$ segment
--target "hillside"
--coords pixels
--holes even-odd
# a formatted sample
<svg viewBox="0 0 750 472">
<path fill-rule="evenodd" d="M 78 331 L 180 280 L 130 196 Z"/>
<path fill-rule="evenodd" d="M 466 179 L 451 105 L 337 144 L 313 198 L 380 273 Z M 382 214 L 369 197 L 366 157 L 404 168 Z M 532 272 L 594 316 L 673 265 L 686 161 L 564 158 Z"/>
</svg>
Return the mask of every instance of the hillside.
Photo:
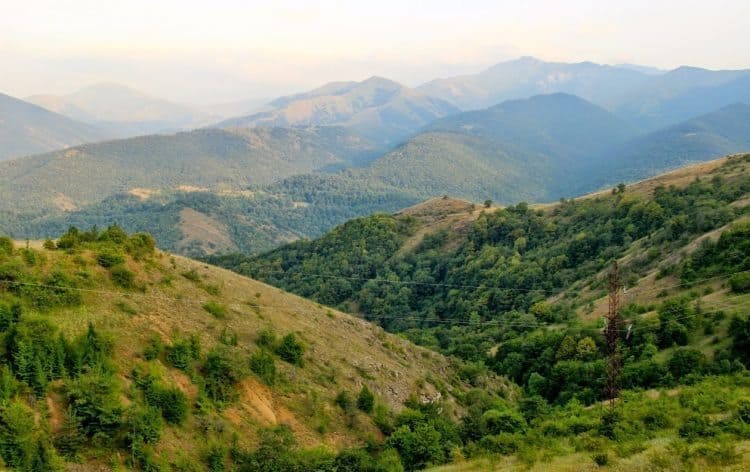
<svg viewBox="0 0 750 472">
<path fill-rule="evenodd" d="M 750 150 L 750 105 L 738 103 L 632 140 L 619 147 L 608 150 L 607 155 L 606 168 L 600 169 L 599 173 L 607 177 L 599 177 L 598 184 L 611 184 L 618 181 L 632 181 L 647 175 L 651 175 L 692 163 L 704 161 L 724 155 Z"/>
<path fill-rule="evenodd" d="M 301 450 L 294 460 L 332 462 L 338 450 L 362 445 L 366 438 L 383 438 L 383 432 L 412 396 L 422 402 L 438 401 L 453 415 L 465 408 L 455 400 L 466 386 L 457 378 L 454 364 L 438 354 L 414 346 L 363 321 L 218 268 L 153 250 L 153 239 L 143 234 L 128 237 L 114 226 L 101 233 L 69 231 L 57 241 L 58 249 L 14 247 L 8 238 L 0 238 L 0 328 L 4 333 L 0 435 L 13 434 L 14 441 L 0 446 L 0 457 L 6 466 L 24 468 L 29 461 L 78 462 L 87 470 L 126 466 L 146 470 L 180 470 L 193 463 L 191 470 L 216 470 L 218 462 L 247 467 L 254 461 L 267 464 L 289 454 L 295 442 Z M 365 385 L 373 395 L 375 406 L 345 406 L 342 395 L 356 397 Z M 272 457 L 263 457 L 262 447 L 275 442 Z M 321 446 L 309 455 L 303 449 Z"/>
<path fill-rule="evenodd" d="M 235 118 L 219 123 L 218 127 L 271 126 L 293 127 L 304 126 L 345 126 L 383 145 L 393 145 L 433 120 L 459 111 L 455 107 L 441 100 L 433 98 L 384 78 L 373 77 L 361 82 L 339 82 L 327 84 L 313 91 L 274 100 L 270 104 L 274 109 L 244 117 Z"/>
<path fill-rule="evenodd" d="M 0 162 L 7 159 L 46 152 L 80 144 L 104 139 L 105 133 L 93 127 L 49 111 L 32 104 L 0 93 Z"/>
<path fill-rule="evenodd" d="M 154 135 L 80 146 L 53 153 L 0 163 L 0 209 L 17 213 L 63 210 L 68 211 L 101 201 L 114 194 L 130 192 L 143 195 L 180 189 L 186 191 L 203 189 L 238 191 L 254 184 L 266 184 L 292 175 L 350 165 L 373 151 L 372 145 L 365 139 L 342 128 L 324 127 L 301 129 L 266 128 L 223 130 L 207 129 L 169 135 Z"/>
<path fill-rule="evenodd" d="M 173 132 L 180 129 L 193 128 L 206 124 L 216 119 L 214 115 L 186 106 L 151 96 L 129 87 L 114 83 L 97 83 L 66 95 L 37 95 L 25 98 L 30 102 L 73 119 L 91 124 L 105 131 L 109 137 L 122 138 L 164 132 Z"/>
<path fill-rule="evenodd" d="M 727 442 L 727 461 L 691 449 L 693 460 L 706 460 L 709 467 L 747 461 L 746 425 L 716 420 L 732 414 L 716 403 L 698 407 L 697 414 L 725 415 L 710 419 L 693 417 L 688 397 L 702 390 L 720 391 L 733 402 L 748 395 L 746 346 L 747 336 L 749 249 L 750 155 L 739 155 L 680 170 L 649 180 L 582 198 L 538 207 L 524 204 L 486 211 L 448 199 L 437 199 L 395 215 L 380 214 L 352 220 L 316 240 L 293 243 L 257 257 L 228 256 L 212 260 L 301 295 L 355 313 L 433 349 L 476 363 L 476 373 L 488 370 L 507 376 L 523 387 L 527 399 L 544 404 L 544 415 L 535 409 L 522 441 L 543 447 L 533 439 L 552 423 L 574 414 L 595 424 L 581 427 L 606 444 L 610 438 L 641 444 L 632 451 L 601 452 L 616 465 L 650 461 L 649 456 L 635 456 L 635 450 L 658 454 L 664 443 L 694 445 L 704 438 L 704 448 L 716 447 L 713 436 Z M 598 413 L 573 413 L 603 398 L 605 369 L 601 319 L 607 308 L 606 282 L 611 261 L 618 260 L 623 284 L 622 381 L 631 410 L 622 413 L 623 431 L 608 433 L 595 425 Z M 654 432 L 644 437 L 635 432 L 650 420 L 642 416 L 665 391 L 678 391 L 680 403 L 657 403 L 674 411 L 674 421 L 648 427 Z M 509 437 L 490 440 L 476 437 L 478 449 L 513 455 L 522 462 L 538 455 Z M 676 468 L 686 458 L 668 460 Z M 685 386 L 698 382 L 703 386 L 693 389 Z M 689 433 L 693 420 L 702 422 Z M 636 393 L 641 389 L 656 392 L 645 395 Z"/>
<path fill-rule="evenodd" d="M 750 103 L 750 70 L 737 70 L 715 71 L 693 67 L 684 66 L 655 77 L 650 78 L 647 82 L 618 97 L 613 107 L 617 113 L 646 130 L 653 130 L 678 123 L 719 109 L 737 103 Z"/>
<path fill-rule="evenodd" d="M 497 64 L 477 74 L 438 79 L 429 82 L 417 88 L 424 93 L 447 101 L 464 110 L 471 110 L 489 107 L 507 100 L 527 98 L 538 94 L 565 93 L 577 95 L 589 101 L 606 106 L 611 104 L 617 97 L 640 86 L 649 80 L 650 75 L 627 67 L 602 65 L 589 62 L 575 63 L 546 62 L 532 57 L 523 57 L 518 59 Z"/>
</svg>

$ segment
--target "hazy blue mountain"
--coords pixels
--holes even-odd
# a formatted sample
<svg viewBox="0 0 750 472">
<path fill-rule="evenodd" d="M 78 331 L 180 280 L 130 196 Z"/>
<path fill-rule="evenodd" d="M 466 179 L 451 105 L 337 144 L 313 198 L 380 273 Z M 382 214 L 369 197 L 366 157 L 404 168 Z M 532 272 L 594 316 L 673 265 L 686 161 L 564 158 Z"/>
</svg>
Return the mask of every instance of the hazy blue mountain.
<svg viewBox="0 0 750 472">
<path fill-rule="evenodd" d="M 95 125 L 113 137 L 124 137 L 193 128 L 215 121 L 216 116 L 201 110 L 154 97 L 123 85 L 112 83 L 100 83 L 89 86 L 70 94 L 58 96 L 52 95 L 37 95 L 26 98 L 31 102 L 43 107 L 81 121 Z"/>
<path fill-rule="evenodd" d="M 280 126 L 285 127 L 343 125 L 385 146 L 395 144 L 425 125 L 438 118 L 458 112 L 457 108 L 442 100 L 431 97 L 390 80 L 378 77 L 373 77 L 361 82 L 338 82 L 327 84 L 315 90 L 274 100 L 269 104 L 275 109 L 243 117 L 235 118 L 219 123 L 218 127 L 255 126 Z"/>
<path fill-rule="evenodd" d="M 630 141 L 619 148 L 614 148 L 601 160 L 607 167 L 598 171 L 602 178 L 601 182 L 609 183 L 622 180 L 630 181 L 653 175 L 663 171 L 692 163 L 705 161 L 721 156 L 750 150 L 750 105 L 742 104 L 733 104 L 693 119 L 654 132 Z"/>
<path fill-rule="evenodd" d="M 0 94 L 0 160 L 45 152 L 92 141 L 104 139 L 105 134 L 93 127 L 8 95 Z"/>
<path fill-rule="evenodd" d="M 713 71 L 689 67 L 682 67 L 661 76 L 654 78 L 642 87 L 619 98 L 619 103 L 615 109 L 618 114 L 647 130 L 654 130 L 690 119 L 705 114 L 734 103 L 750 103 L 750 70 L 732 71 Z"/>
<path fill-rule="evenodd" d="M 526 98 L 534 95 L 561 92 L 573 94 L 598 104 L 607 106 L 617 97 L 648 81 L 652 76 L 630 67 L 621 67 L 597 64 L 589 62 L 575 63 L 566 63 L 546 62 L 530 57 L 524 57 L 519 59 L 497 64 L 477 74 L 437 79 L 416 88 L 428 95 L 443 99 L 465 110 L 485 108 L 510 99 Z"/>
</svg>

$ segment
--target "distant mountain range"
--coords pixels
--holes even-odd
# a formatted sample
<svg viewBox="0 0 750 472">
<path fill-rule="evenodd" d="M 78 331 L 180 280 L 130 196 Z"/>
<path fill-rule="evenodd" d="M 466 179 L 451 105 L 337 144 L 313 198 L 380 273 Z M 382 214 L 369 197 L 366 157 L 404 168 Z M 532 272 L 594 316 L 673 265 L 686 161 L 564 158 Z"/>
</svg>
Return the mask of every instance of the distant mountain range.
<svg viewBox="0 0 750 472">
<path fill-rule="evenodd" d="M 166 248 L 192 254 L 240 250 L 254 253 L 294 239 L 315 236 L 352 217 L 378 211 L 393 211 L 429 197 L 448 195 L 479 201 L 490 199 L 501 204 L 523 201 L 550 201 L 649 176 L 682 165 L 750 149 L 750 73 L 746 71 L 714 71 L 685 67 L 666 72 L 630 65 L 564 64 L 524 58 L 497 65 L 477 75 L 436 80 L 414 90 L 379 76 L 359 82 L 334 82 L 304 93 L 277 98 L 264 105 L 252 101 L 224 104 L 225 111 L 262 106 L 262 111 L 192 131 L 78 145 L 83 142 L 103 139 L 102 130 L 6 96 L 0 139 L 6 157 L 73 146 L 69 148 L 0 164 L 0 230 L 18 237 L 38 237 L 59 232 L 69 225 L 104 225 L 117 220 L 129 229 L 154 232 Z M 187 125 L 192 110 L 115 86 L 101 86 L 47 102 L 49 107 L 90 121 L 149 126 L 155 122 Z"/>
<path fill-rule="evenodd" d="M 416 88 L 422 92 L 447 101 L 464 110 L 486 108 L 506 100 L 530 97 L 534 95 L 562 92 L 576 95 L 614 112 L 644 131 L 651 131 L 680 122 L 737 102 L 750 102 L 750 70 L 715 71 L 693 67 L 682 67 L 669 71 L 630 65 L 609 66 L 589 62 L 575 63 L 546 62 L 529 57 L 497 64 L 477 74 L 433 80 Z"/>
<path fill-rule="evenodd" d="M 104 139 L 105 134 L 93 127 L 21 100 L 0 93 L 0 161 L 11 158 L 40 153 L 75 145 L 86 142 Z"/>
<path fill-rule="evenodd" d="M 330 83 L 306 93 L 279 98 L 269 103 L 273 109 L 251 115 L 232 119 L 219 123 L 218 127 L 275 126 L 289 127 L 310 126 L 346 126 L 365 136 L 384 145 L 392 145 L 409 136 L 423 126 L 434 120 L 461 111 L 448 103 L 384 78 L 373 77 L 361 82 L 340 82 Z"/>
<path fill-rule="evenodd" d="M 28 101 L 76 120 L 88 123 L 100 129 L 109 137 L 126 137 L 164 132 L 172 132 L 188 128 L 196 128 L 216 120 L 217 116 L 201 110 L 150 96 L 134 89 L 119 84 L 109 83 L 98 83 L 66 95 L 36 95 L 25 98 Z"/>
</svg>

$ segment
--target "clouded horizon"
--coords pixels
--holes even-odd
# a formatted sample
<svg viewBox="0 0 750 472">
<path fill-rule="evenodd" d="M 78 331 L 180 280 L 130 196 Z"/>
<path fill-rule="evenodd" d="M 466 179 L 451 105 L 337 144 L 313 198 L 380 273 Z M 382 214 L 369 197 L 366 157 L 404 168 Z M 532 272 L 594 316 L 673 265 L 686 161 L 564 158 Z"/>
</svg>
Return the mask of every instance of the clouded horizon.
<svg viewBox="0 0 750 472">
<path fill-rule="evenodd" d="M 527 55 L 542 59 L 568 62 L 631 63 L 668 69 L 685 64 L 715 69 L 750 68 L 750 41 L 746 41 L 750 4 L 745 0 L 717 0 L 708 5 L 698 1 L 654 1 L 602 2 L 588 0 L 573 2 L 549 1 L 425 1 L 333 2 L 217 0 L 210 2 L 184 0 L 111 2 L 82 0 L 6 0 L 0 22 L 0 92 L 20 97 L 43 93 L 65 94 L 96 82 L 118 82 L 154 95 L 186 103 L 217 103 L 250 98 L 271 97 L 311 88 L 333 80 L 359 80 L 376 74 L 413 86 L 434 78 L 476 72 L 495 63 Z"/>
</svg>

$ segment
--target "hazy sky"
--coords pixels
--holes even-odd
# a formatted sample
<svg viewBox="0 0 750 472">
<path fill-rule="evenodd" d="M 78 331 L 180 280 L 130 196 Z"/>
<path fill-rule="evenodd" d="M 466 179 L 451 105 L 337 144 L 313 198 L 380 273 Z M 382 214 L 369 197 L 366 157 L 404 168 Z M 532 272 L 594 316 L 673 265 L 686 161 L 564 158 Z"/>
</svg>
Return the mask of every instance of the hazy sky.
<svg viewBox="0 0 750 472">
<path fill-rule="evenodd" d="M 309 88 L 331 80 L 361 79 L 380 74 L 413 86 L 435 77 L 476 71 L 497 62 L 528 54 L 550 60 L 614 63 L 628 62 L 667 68 L 687 64 L 711 68 L 750 68 L 750 0 L 641 0 L 511 1 L 385 0 L 349 1 L 131 0 L 0 0 L 0 91 L 21 97 L 37 93 L 67 93 L 87 84 L 102 81 L 116 81 L 153 94 L 184 102 L 205 103 L 278 95 Z"/>
</svg>

